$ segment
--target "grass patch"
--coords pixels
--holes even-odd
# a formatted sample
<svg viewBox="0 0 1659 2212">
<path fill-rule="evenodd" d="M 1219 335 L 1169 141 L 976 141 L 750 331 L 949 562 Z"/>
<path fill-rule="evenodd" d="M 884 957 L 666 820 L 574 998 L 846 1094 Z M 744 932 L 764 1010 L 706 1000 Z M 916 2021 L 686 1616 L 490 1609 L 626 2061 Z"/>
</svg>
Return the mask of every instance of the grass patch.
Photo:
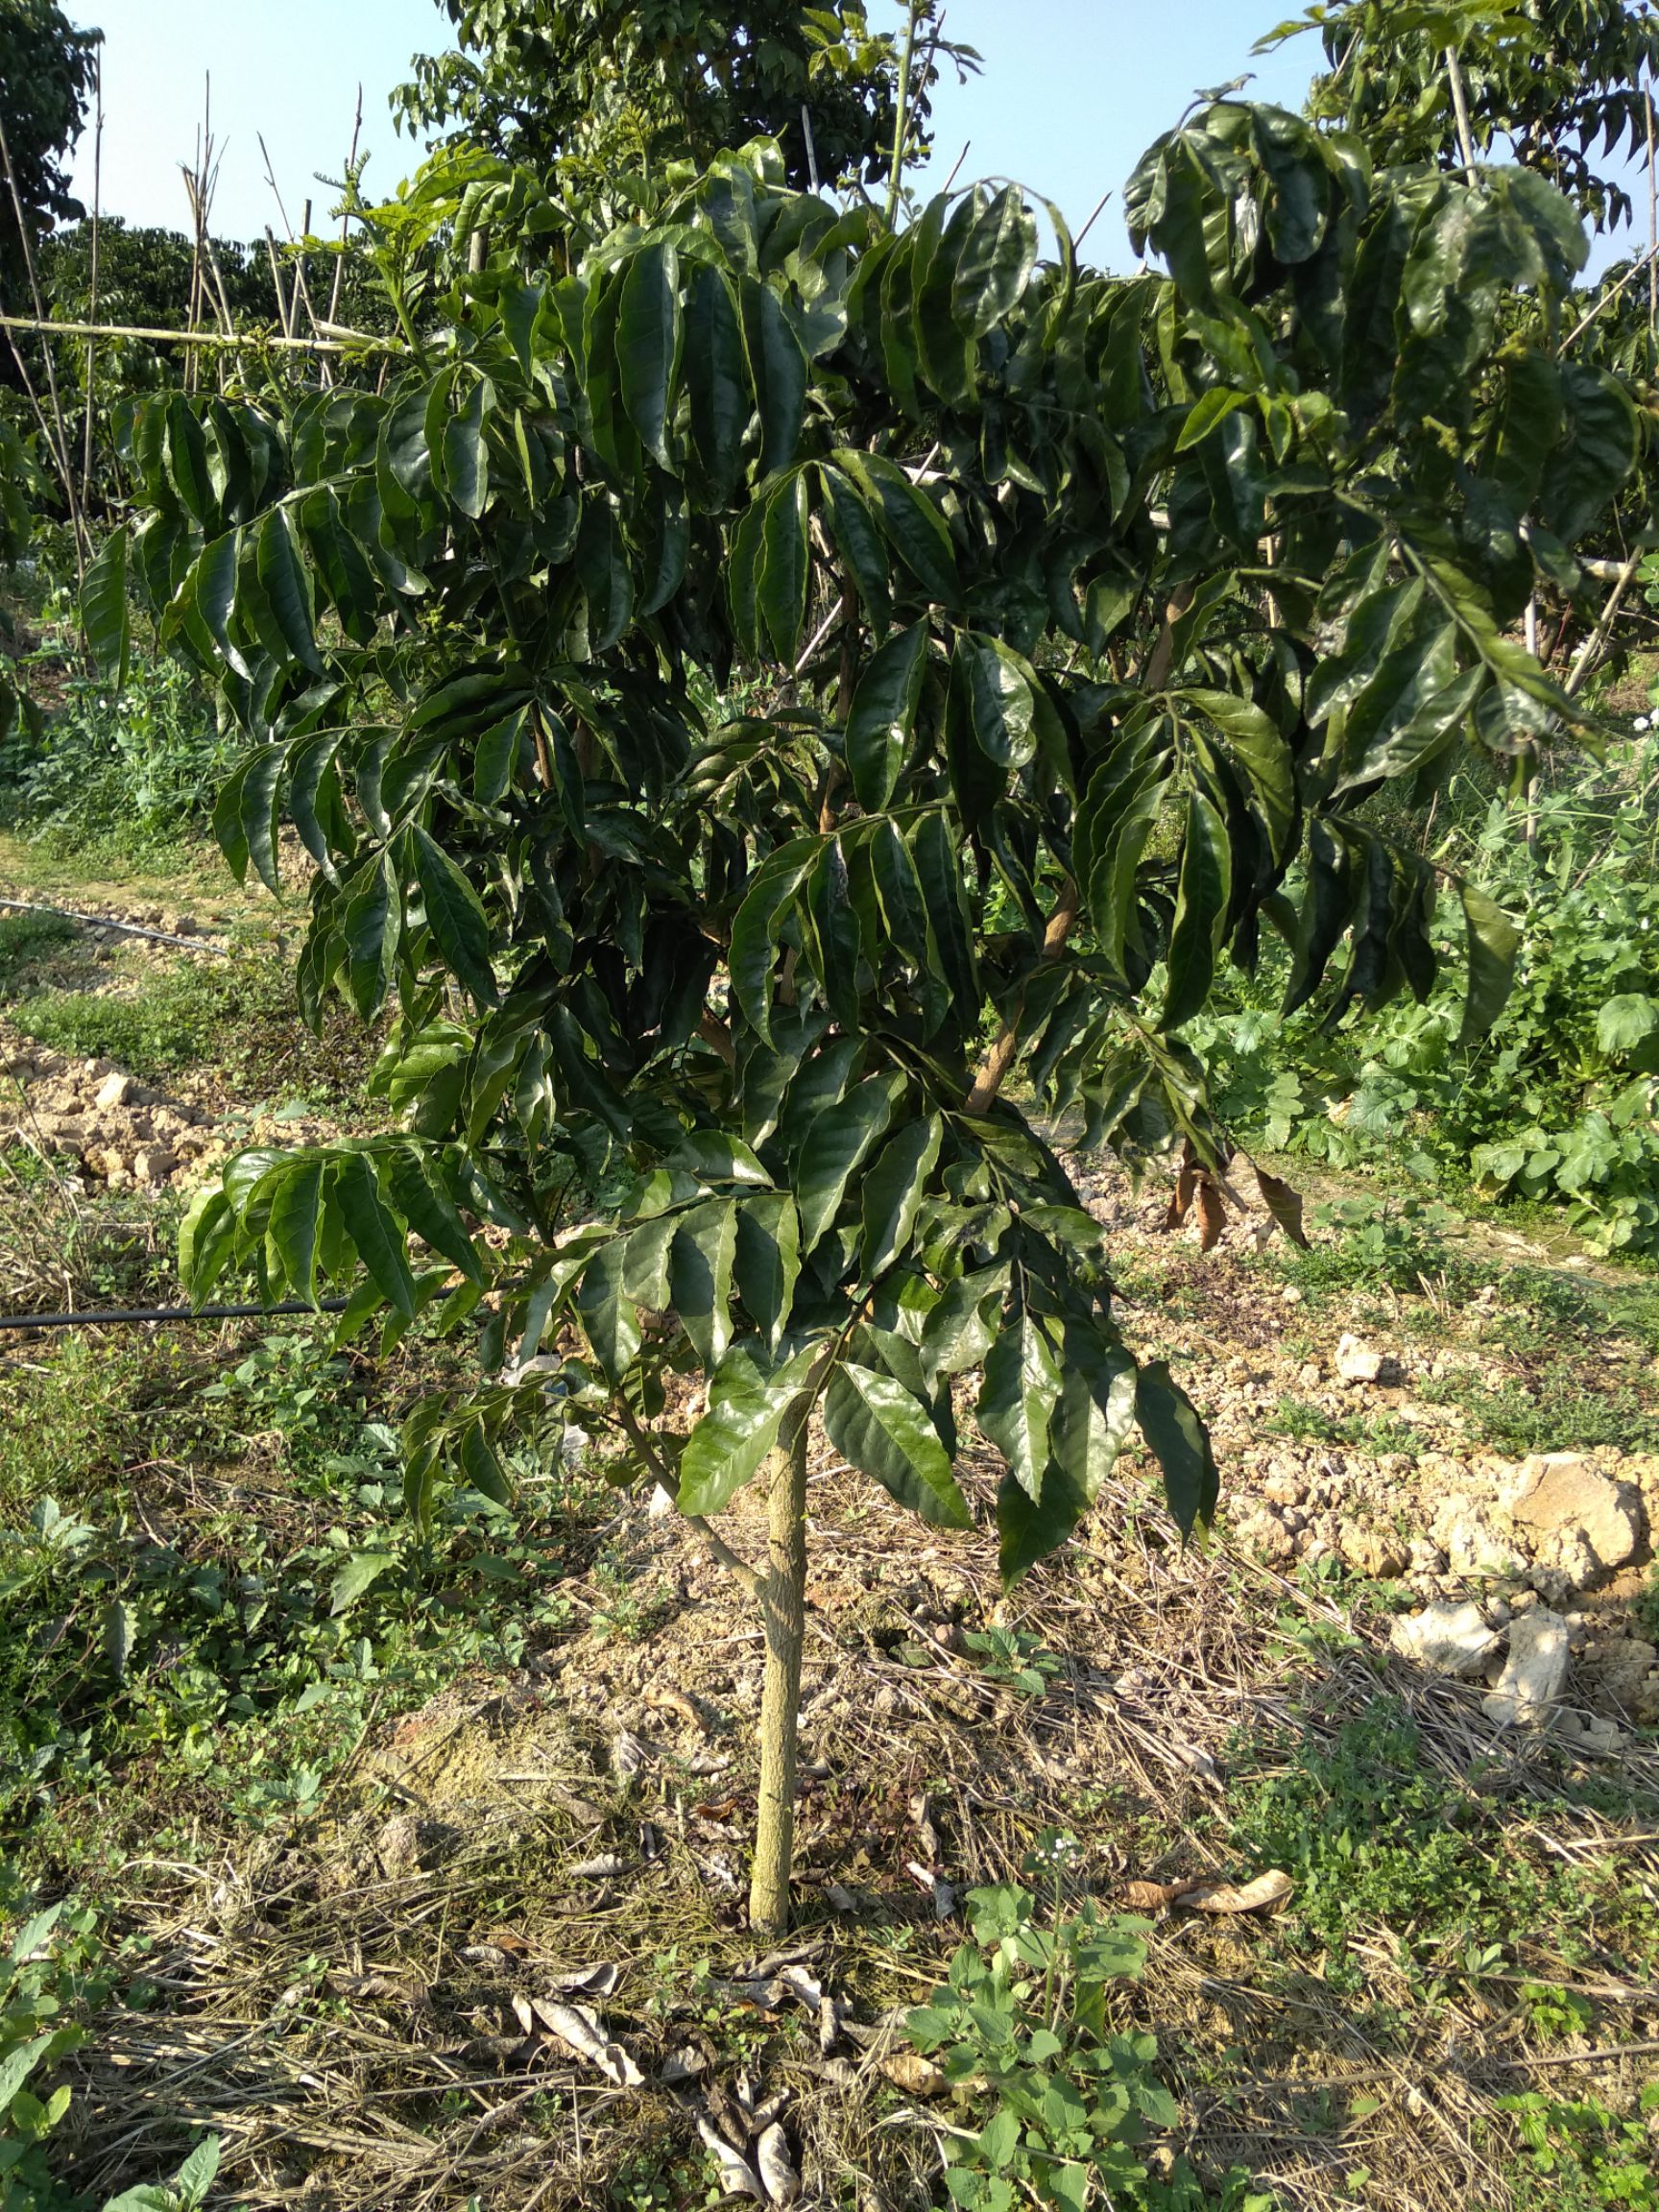
<svg viewBox="0 0 1659 2212">
<path fill-rule="evenodd" d="M 1331 1415 L 1314 1405 L 1287 1396 L 1263 1425 L 1266 1431 L 1307 1442 L 1328 1443 L 1371 1455 L 1399 1452 L 1414 1453 L 1421 1448 L 1421 1435 L 1411 1425 L 1386 1412 L 1358 1413 L 1349 1416 Z"/>
<path fill-rule="evenodd" d="M 78 926 L 57 915 L 0 909 L 0 995 L 9 992 L 24 973 L 45 955 L 74 940 Z"/>
<path fill-rule="evenodd" d="M 156 1080 L 194 1068 L 216 1068 L 244 1098 L 280 1092 L 291 1099 L 322 1104 L 358 1091 L 373 1053 L 371 1036 L 344 1009 L 330 1010 L 319 1039 L 299 1020 L 289 964 L 273 953 L 244 950 L 227 959 L 196 959 L 146 970 L 139 988 L 131 992 L 50 990 L 23 998 L 8 1011 L 12 1022 L 27 1038 L 73 1059 L 108 1059 L 142 1080 Z"/>
<path fill-rule="evenodd" d="M 1422 1382 L 1419 1392 L 1429 1402 L 1455 1406 L 1463 1410 L 1470 1438 L 1514 1455 L 1551 1451 L 1610 1449 L 1626 1455 L 1659 1451 L 1659 1420 L 1643 1391 L 1609 1369 L 1605 1379 L 1587 1383 L 1582 1359 L 1563 1358 L 1541 1364 L 1493 1389 L 1468 1369 Z"/>
<path fill-rule="evenodd" d="M 1324 1955 L 1324 1976 L 1334 1988 L 1354 1992 L 1365 1984 L 1366 1969 L 1353 1943 L 1381 1925 L 1389 1931 L 1407 1977 L 1428 1984 L 1450 1973 L 1479 1975 L 1516 1954 L 1546 1929 L 1558 1956 L 1572 1966 L 1589 1958 L 1596 1901 L 1578 1874 L 1537 1864 L 1516 1848 L 1503 1802 L 1451 1784 L 1426 1758 L 1418 1727 L 1404 1705 L 1381 1696 L 1367 1710 L 1345 1719 L 1329 1739 L 1308 1733 L 1287 1743 L 1282 1770 L 1243 1784 L 1233 1808 L 1230 1844 L 1244 1863 L 1284 1868 L 1297 1881 L 1297 1945 Z M 1647 1911 L 1647 1946 L 1659 1936 L 1659 1918 Z"/>
</svg>

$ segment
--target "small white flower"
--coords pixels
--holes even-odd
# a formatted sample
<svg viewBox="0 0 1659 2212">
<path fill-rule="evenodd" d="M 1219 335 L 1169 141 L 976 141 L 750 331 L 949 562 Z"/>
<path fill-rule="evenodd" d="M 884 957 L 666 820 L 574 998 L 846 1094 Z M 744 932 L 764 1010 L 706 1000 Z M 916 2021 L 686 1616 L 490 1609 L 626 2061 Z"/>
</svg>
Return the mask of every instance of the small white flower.
<svg viewBox="0 0 1659 2212">
<path fill-rule="evenodd" d="M 1650 731 L 1653 725 L 1650 717 L 1645 716 L 1636 717 L 1633 727 L 1638 733 L 1646 733 Z"/>
</svg>

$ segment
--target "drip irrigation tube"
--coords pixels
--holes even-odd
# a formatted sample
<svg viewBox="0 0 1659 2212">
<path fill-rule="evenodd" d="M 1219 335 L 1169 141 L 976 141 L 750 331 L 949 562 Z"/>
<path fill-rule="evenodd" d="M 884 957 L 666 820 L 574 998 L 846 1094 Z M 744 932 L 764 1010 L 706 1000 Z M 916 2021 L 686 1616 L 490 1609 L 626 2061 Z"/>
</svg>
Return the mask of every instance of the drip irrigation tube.
<svg viewBox="0 0 1659 2212">
<path fill-rule="evenodd" d="M 225 957 L 230 956 L 228 948 L 213 940 L 181 936 L 103 916 L 89 915 L 42 903 L 0 897 L 0 908 L 45 914 L 71 921 L 89 928 L 112 930 L 178 947 L 192 951 Z"/>
<path fill-rule="evenodd" d="M 0 1331 L 137 1325 L 147 1323 L 276 1317 L 345 1311 L 349 1300 L 332 1297 L 316 1302 L 291 1301 L 276 1305 L 219 1305 L 45 1314 L 0 1315 Z"/>
</svg>

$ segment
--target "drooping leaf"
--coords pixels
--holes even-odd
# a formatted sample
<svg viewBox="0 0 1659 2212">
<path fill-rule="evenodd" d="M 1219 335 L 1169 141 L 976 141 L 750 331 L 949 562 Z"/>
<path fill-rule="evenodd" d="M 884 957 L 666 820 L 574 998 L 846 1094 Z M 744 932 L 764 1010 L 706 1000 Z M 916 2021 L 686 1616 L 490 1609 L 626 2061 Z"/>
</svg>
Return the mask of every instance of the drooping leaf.
<svg viewBox="0 0 1659 2212">
<path fill-rule="evenodd" d="M 868 661 L 854 689 L 845 738 L 848 768 L 858 803 L 869 811 L 878 812 L 887 805 L 897 788 L 905 748 L 910 739 L 921 696 L 928 638 L 927 624 L 917 623 L 885 643 Z"/>
<path fill-rule="evenodd" d="M 881 1483 L 900 1503 L 935 1525 L 961 1528 L 970 1526 L 969 1510 L 951 1472 L 950 1459 L 931 1419 L 914 1396 L 888 1374 L 851 1362 L 834 1368 L 824 1395 L 823 1411 L 825 1430 L 834 1447 L 856 1469 Z"/>
<path fill-rule="evenodd" d="M 1459 887 L 1467 929 L 1468 987 L 1459 1043 L 1471 1044 L 1484 1037 L 1502 1013 L 1512 987 L 1521 936 L 1518 926 L 1489 896 L 1467 882 Z"/>
<path fill-rule="evenodd" d="M 90 649 L 101 673 L 120 690 L 126 686 L 131 649 L 128 569 L 130 532 L 125 525 L 111 532 L 86 570 L 81 592 L 82 624 Z"/>
<path fill-rule="evenodd" d="M 1184 1537 L 1190 1537 L 1195 1526 L 1211 1524 L 1219 1496 L 1219 1479 L 1208 1434 L 1188 1395 L 1172 1381 L 1166 1361 L 1153 1361 L 1141 1367 L 1136 1383 L 1136 1416 L 1146 1442 L 1162 1467 L 1166 1503 Z"/>
<path fill-rule="evenodd" d="M 403 1235 L 383 1197 L 371 1160 L 359 1151 L 340 1157 L 333 1171 L 333 1198 L 338 1205 L 345 1231 L 377 1293 L 406 1320 L 413 1320 L 417 1310 L 414 1281 L 408 1265 Z"/>
<path fill-rule="evenodd" d="M 1042 1318 L 1022 1308 L 1016 1317 L 1001 1328 L 985 1359 L 983 1383 L 975 1408 L 979 1425 L 1002 1454 L 1019 1483 L 1033 1501 L 1040 1501 L 1045 1470 L 1048 1461 L 1050 1430 L 1060 1390 L 1060 1371 L 1047 1329 Z"/>
<path fill-rule="evenodd" d="M 671 466 L 665 434 L 683 343 L 678 255 L 672 243 L 654 239 L 632 253 L 626 265 L 617 310 L 615 341 L 622 401 L 643 445 L 665 469 Z"/>
<path fill-rule="evenodd" d="M 423 829 L 417 826 L 413 837 L 415 868 L 424 902 L 427 922 L 441 956 L 476 1003 L 493 1006 L 499 997 L 491 960 L 491 929 L 482 904 L 464 874 Z"/>
<path fill-rule="evenodd" d="M 708 1408 L 687 1438 L 680 1462 L 679 1508 L 685 1513 L 705 1517 L 720 1510 L 758 1471 L 777 1443 L 783 1419 L 802 1397 L 817 1347 L 807 1347 L 771 1373 L 756 1360 L 751 1347 L 736 1344 L 725 1357 L 711 1380 Z"/>
</svg>

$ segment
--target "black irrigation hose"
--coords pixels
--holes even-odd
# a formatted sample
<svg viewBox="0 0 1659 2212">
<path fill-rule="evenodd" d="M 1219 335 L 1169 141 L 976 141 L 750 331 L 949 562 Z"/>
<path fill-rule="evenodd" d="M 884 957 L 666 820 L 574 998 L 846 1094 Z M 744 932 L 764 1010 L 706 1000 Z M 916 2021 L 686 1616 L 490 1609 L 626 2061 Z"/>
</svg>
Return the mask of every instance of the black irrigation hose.
<svg viewBox="0 0 1659 2212">
<path fill-rule="evenodd" d="M 230 957 L 229 948 L 211 940 L 184 937 L 107 917 L 88 915 L 37 902 L 0 897 L 0 907 L 20 911 L 46 914 L 77 923 L 90 928 L 111 930 L 179 947 L 189 951 L 223 957 Z"/>
<path fill-rule="evenodd" d="M 273 1306 L 232 1305 L 42 1314 L 0 1315 L 0 1331 L 101 1326 L 123 1326 L 161 1322 L 260 1318 L 344 1311 L 349 1301 L 331 1297 L 313 1304 L 296 1300 Z"/>
</svg>

